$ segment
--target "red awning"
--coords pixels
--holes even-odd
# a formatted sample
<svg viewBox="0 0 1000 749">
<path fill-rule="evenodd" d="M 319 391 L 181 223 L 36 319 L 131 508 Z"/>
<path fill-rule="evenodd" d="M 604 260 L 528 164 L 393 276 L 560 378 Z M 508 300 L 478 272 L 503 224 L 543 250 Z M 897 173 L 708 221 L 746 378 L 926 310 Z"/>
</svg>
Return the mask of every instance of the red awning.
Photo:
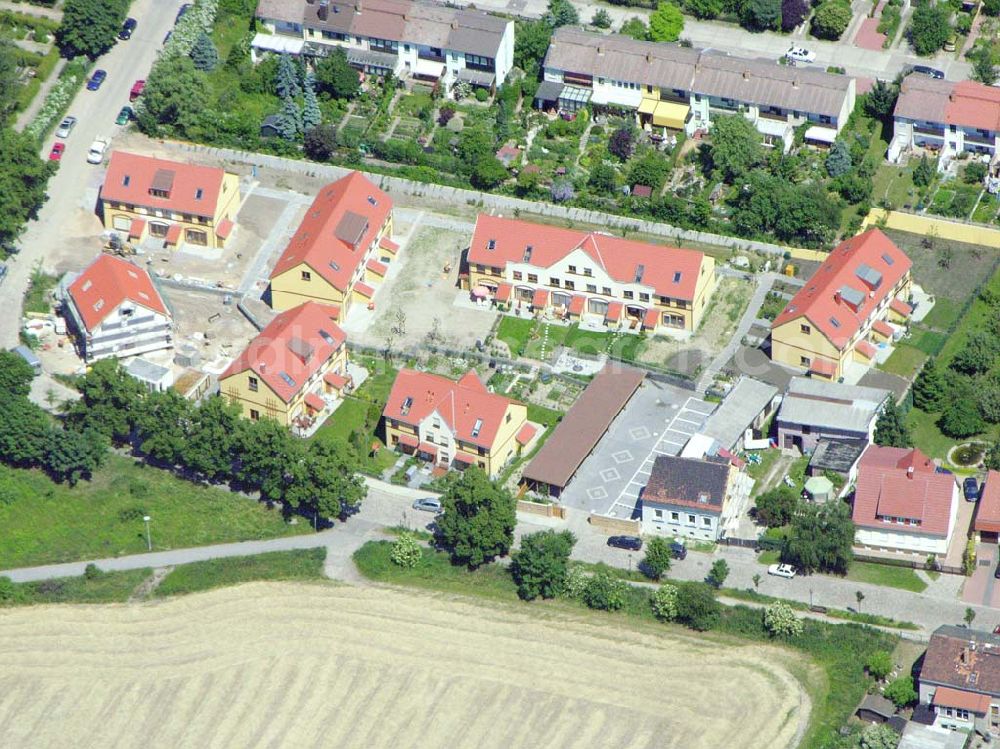
<svg viewBox="0 0 1000 749">
<path fill-rule="evenodd" d="M 169 226 L 165 239 L 167 244 L 176 244 L 181 234 L 182 228 L 179 224 L 173 224 Z"/>
<path fill-rule="evenodd" d="M 129 238 L 141 238 L 147 222 L 143 219 L 132 219 L 129 234 Z"/>
<path fill-rule="evenodd" d="M 309 393 L 305 396 L 304 403 L 310 408 L 316 411 L 322 411 L 326 405 L 324 400 L 317 393 Z"/>
<path fill-rule="evenodd" d="M 895 297 L 890 304 L 890 308 L 894 311 L 908 318 L 913 312 L 913 307 L 906 302 Z"/>
<path fill-rule="evenodd" d="M 379 244 L 380 248 L 394 254 L 398 251 L 399 245 L 387 237 L 383 237 Z"/>
<path fill-rule="evenodd" d="M 546 289 L 536 289 L 534 292 L 532 302 L 532 306 L 536 308 L 543 308 L 547 305 L 549 293 Z"/>
<path fill-rule="evenodd" d="M 572 298 L 568 307 L 569 314 L 574 315 L 578 315 L 582 313 L 585 307 L 586 299 L 584 296 L 576 295 L 572 297 Z"/>
<path fill-rule="evenodd" d="M 620 320 L 623 308 L 622 302 L 613 301 L 609 303 L 605 318 L 608 321 L 616 321 Z"/>
<path fill-rule="evenodd" d="M 527 445 L 534 437 L 537 431 L 536 427 L 530 424 L 524 424 L 518 432 L 516 436 L 516 441 L 522 445 Z"/>
<path fill-rule="evenodd" d="M 509 300 L 512 290 L 511 284 L 499 283 L 495 295 L 495 300 L 502 302 Z"/>
<path fill-rule="evenodd" d="M 830 360 L 819 357 L 813 360 L 809 368 L 809 371 L 827 377 L 833 377 L 836 373 L 836 364 Z"/>
<path fill-rule="evenodd" d="M 374 259 L 370 259 L 366 264 L 366 268 L 381 276 L 385 276 L 387 272 L 387 268 L 384 264 Z"/>
<path fill-rule="evenodd" d="M 218 225 L 216 229 L 216 235 L 221 239 L 226 239 L 233 229 L 234 225 L 233 221 L 228 218 L 224 218 Z"/>
<path fill-rule="evenodd" d="M 356 283 L 354 289 L 360 294 L 368 298 L 372 298 L 374 294 L 374 289 L 370 286 L 362 282 Z"/>
<path fill-rule="evenodd" d="M 426 453 L 436 458 L 437 454 L 437 448 L 435 445 L 425 442 L 420 442 L 417 448 L 418 452 Z"/>
<path fill-rule="evenodd" d="M 855 349 L 868 359 L 872 359 L 876 353 L 876 349 L 874 345 L 867 341 L 859 341 Z"/>
<path fill-rule="evenodd" d="M 885 320 L 878 320 L 872 324 L 872 329 L 878 333 L 888 338 L 892 337 L 894 333 L 893 329 Z"/>
<path fill-rule="evenodd" d="M 457 452 L 454 458 L 453 462 L 458 462 L 463 463 L 467 465 L 472 466 L 476 465 L 477 458 L 470 454 L 463 452 Z"/>
<path fill-rule="evenodd" d="M 403 433 L 399 434 L 399 444 L 414 448 L 418 446 L 419 442 L 418 438 L 414 435 Z"/>
<path fill-rule="evenodd" d="M 346 386 L 349 381 L 349 377 L 335 372 L 329 372 L 324 377 L 324 381 L 335 389 L 339 390 Z"/>
<path fill-rule="evenodd" d="M 643 322 L 643 327 L 647 329 L 655 329 L 658 323 L 660 313 L 655 307 L 646 311 Z"/>
</svg>

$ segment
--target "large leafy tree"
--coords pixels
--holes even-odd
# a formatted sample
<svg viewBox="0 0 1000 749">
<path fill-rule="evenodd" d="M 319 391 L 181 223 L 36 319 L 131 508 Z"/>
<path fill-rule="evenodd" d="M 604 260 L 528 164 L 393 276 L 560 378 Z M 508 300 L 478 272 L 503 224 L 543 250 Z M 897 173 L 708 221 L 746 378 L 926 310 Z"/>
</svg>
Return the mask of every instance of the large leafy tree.
<svg viewBox="0 0 1000 749">
<path fill-rule="evenodd" d="M 670 174 L 671 164 L 663 154 L 654 149 L 649 149 L 629 163 L 628 178 L 630 185 L 645 185 L 652 188 L 654 194 L 659 193 Z"/>
<path fill-rule="evenodd" d="M 741 115 L 731 115 L 714 118 L 711 128 L 711 159 L 715 168 L 727 182 L 731 182 L 745 174 L 756 165 L 762 162 L 764 155 L 760 135 L 749 121 Z"/>
<path fill-rule="evenodd" d="M 184 447 L 183 462 L 190 470 L 211 480 L 225 480 L 231 475 L 235 454 L 235 448 L 240 421 L 241 409 L 218 395 L 203 401 L 191 416 L 191 423 L 188 437 Z"/>
<path fill-rule="evenodd" d="M 509 491 L 487 477 L 485 473 L 476 467 L 470 467 L 464 471 L 460 479 L 452 483 L 442 498 L 443 510 L 436 532 L 438 542 L 450 552 L 453 563 L 475 568 L 507 553 L 513 543 L 513 531 L 516 524 L 516 503 Z"/>
<path fill-rule="evenodd" d="M 744 25 L 752 30 L 761 31 L 779 29 L 781 22 L 781 16 L 782 0 L 747 0 L 742 6 L 742 17 Z"/>
<path fill-rule="evenodd" d="M 951 368 L 960 373 L 970 375 L 977 375 L 989 371 L 995 363 L 1000 352 L 1000 344 L 995 337 L 985 331 L 976 331 L 971 334 L 962 349 L 955 355 L 950 364 Z"/>
<path fill-rule="evenodd" d="M 652 538 L 647 542 L 644 556 L 639 568 L 649 577 L 654 580 L 659 580 L 671 567 L 672 555 L 669 541 L 662 537 L 657 536 Z"/>
<path fill-rule="evenodd" d="M 952 33 L 951 20 L 952 8 L 946 3 L 932 4 L 928 2 L 915 7 L 911 20 L 909 31 L 910 39 L 915 51 L 920 55 L 931 55 L 942 48 Z"/>
<path fill-rule="evenodd" d="M 600 161 L 591 168 L 588 180 L 588 183 L 596 192 L 606 194 L 613 192 L 616 186 L 617 175 L 614 167 L 604 161 Z"/>
<path fill-rule="evenodd" d="M 192 403 L 175 391 L 170 390 L 151 392 L 142 400 L 135 416 L 135 438 L 140 450 L 152 459 L 168 466 L 173 466 L 182 462 L 188 453 L 187 447 L 193 412 Z"/>
<path fill-rule="evenodd" d="M 29 467 L 41 464 L 44 459 L 52 426 L 47 415 L 40 407 L 33 403 L 23 394 L 0 391 L 0 461 L 15 466 Z"/>
<path fill-rule="evenodd" d="M 577 25 L 580 21 L 578 11 L 569 0 L 549 0 L 547 13 L 545 19 L 554 28 L 569 25 Z"/>
<path fill-rule="evenodd" d="M 698 631 L 706 631 L 716 627 L 721 617 L 721 607 L 715 596 L 713 589 L 705 583 L 688 583 L 678 587 L 678 591 L 676 603 L 676 620 Z"/>
<path fill-rule="evenodd" d="M 162 57 L 153 67 L 138 106 L 137 117 L 140 128 L 147 134 L 156 134 L 162 125 L 170 129 L 176 128 L 182 131 L 196 123 L 202 114 L 207 95 L 205 74 L 196 69 L 192 60 L 186 56 Z"/>
<path fill-rule="evenodd" d="M 848 506 L 841 502 L 831 502 L 821 505 L 802 503 L 792 519 L 790 529 L 782 550 L 782 559 L 808 573 L 815 571 L 829 571 L 843 574 L 847 571 L 851 560 L 854 535 L 854 527 Z"/>
<path fill-rule="evenodd" d="M 972 387 L 964 384 L 959 384 L 953 390 L 939 420 L 938 425 L 942 432 L 948 436 L 958 439 L 969 437 L 984 432 L 986 424 L 978 407 Z"/>
<path fill-rule="evenodd" d="M 787 33 L 791 31 L 797 27 L 808 16 L 809 10 L 809 3 L 805 0 L 782 0 L 781 9 L 781 30 Z"/>
<path fill-rule="evenodd" d="M 661 2 L 649 18 L 649 29 L 650 37 L 653 41 L 664 42 L 677 41 L 684 27 L 684 19 L 679 7 L 669 2 Z"/>
<path fill-rule="evenodd" d="M 95 363 L 89 372 L 80 378 L 77 386 L 82 397 L 71 406 L 67 414 L 67 423 L 80 432 L 92 430 L 118 443 L 126 443 L 130 440 L 135 420 L 145 393 L 141 384 L 126 373 L 115 359 L 105 359 Z"/>
<path fill-rule="evenodd" d="M 784 484 L 780 485 L 761 494 L 754 500 L 756 508 L 756 516 L 758 520 L 769 527 L 780 527 L 788 524 L 800 504 L 799 497 L 793 489 Z"/>
<path fill-rule="evenodd" d="M 566 577 L 569 557 L 576 539 L 570 531 L 546 530 L 522 536 L 520 550 L 513 554 L 511 570 L 514 579 L 518 586 L 518 595 L 525 600 L 532 600 L 540 596 L 544 598 L 553 598 L 562 591 Z"/>
<path fill-rule="evenodd" d="M 877 445 L 903 448 L 911 446 L 912 440 L 904 415 L 891 396 L 877 419 L 874 435 L 874 441 Z"/>
<path fill-rule="evenodd" d="M 0 247 L 12 243 L 23 231 L 28 220 L 36 218 L 39 210 L 47 198 L 46 188 L 48 180 L 54 171 L 53 162 L 43 161 L 38 155 L 38 144 L 28 133 L 18 132 L 10 127 L 0 127 L 0 195 L 4 196 L 0 202 Z"/>
<path fill-rule="evenodd" d="M 46 446 L 45 463 L 46 470 L 57 481 L 65 481 L 72 485 L 81 479 L 88 479 L 102 463 L 106 453 L 107 445 L 106 438 L 93 430 L 80 432 L 70 429 L 52 429 Z"/>
<path fill-rule="evenodd" d="M 286 501 L 293 508 L 325 518 L 337 517 L 359 506 L 367 495 L 367 486 L 356 473 L 356 461 L 347 444 L 339 441 L 316 441 L 310 445 L 302 460 L 296 466 L 285 494 Z"/>
<path fill-rule="evenodd" d="M 347 61 L 346 53 L 341 47 L 336 47 L 330 55 L 321 59 L 318 63 L 315 70 L 315 77 L 318 90 L 334 99 L 349 100 L 357 96 L 360 88 L 360 81 L 358 73 Z"/>
<path fill-rule="evenodd" d="M 320 125 L 306 131 L 304 137 L 304 149 L 308 157 L 315 161 L 327 161 L 337 149 L 337 134 L 336 127 L 332 125 Z"/>
<path fill-rule="evenodd" d="M 650 38 L 649 28 L 645 21 L 639 17 L 632 17 L 624 22 L 620 30 L 621 34 L 628 36 L 641 41 L 648 41 Z"/>
<path fill-rule="evenodd" d="M 722 0 L 685 0 L 684 5 L 685 9 L 697 18 L 702 19 L 713 19 L 719 16 L 722 12 L 724 8 L 724 4 Z"/>
<path fill-rule="evenodd" d="M 839 39 L 847 28 L 852 17 L 851 5 L 845 0 L 826 0 L 816 9 L 811 22 L 811 30 L 814 35 L 820 38 L 833 40 Z"/>
<path fill-rule="evenodd" d="M 66 0 L 63 9 L 63 17 L 56 35 L 58 43 L 66 56 L 86 55 L 94 59 L 109 50 L 115 43 L 117 35 L 126 17 L 130 0 Z"/>
<path fill-rule="evenodd" d="M 17 105 L 17 95 L 21 86 L 18 75 L 19 69 L 19 51 L 9 40 L 3 39 L 0 42 L 0 127 L 4 124 Z"/>
<path fill-rule="evenodd" d="M 622 161 L 627 161 L 634 154 L 637 137 L 634 127 L 626 126 L 617 128 L 609 138 L 608 151 Z"/>
<path fill-rule="evenodd" d="M 31 383 L 34 377 L 34 373 L 30 365 L 20 356 L 12 351 L 0 350 L 0 395 L 5 394 L 20 396 L 27 396 L 30 391 Z"/>
<path fill-rule="evenodd" d="M 884 81 L 880 79 L 876 79 L 872 87 L 866 95 L 864 106 L 866 113 L 875 118 L 884 119 L 891 115 L 894 110 L 899 91 L 898 86 L 894 83 Z"/>
<path fill-rule="evenodd" d="M 292 478 L 292 471 L 299 462 L 302 449 L 300 443 L 294 441 L 287 429 L 273 419 L 266 418 L 258 421 L 241 421 L 237 434 L 236 446 L 239 462 L 237 477 L 247 488 L 259 490 L 264 498 L 281 502 Z"/>
<path fill-rule="evenodd" d="M 755 170 L 742 180 L 743 187 L 734 199 L 732 221 L 744 236 L 772 234 L 783 241 L 815 246 L 830 241 L 839 227 L 841 210 L 836 201 L 831 200 L 825 189 L 819 184 L 796 185 L 783 178 L 774 176 L 760 170 Z"/>
<path fill-rule="evenodd" d="M 552 27 L 547 20 L 527 21 L 517 20 L 515 30 L 514 64 L 526 72 L 535 71 L 539 68 L 548 48 L 552 33 Z"/>
</svg>

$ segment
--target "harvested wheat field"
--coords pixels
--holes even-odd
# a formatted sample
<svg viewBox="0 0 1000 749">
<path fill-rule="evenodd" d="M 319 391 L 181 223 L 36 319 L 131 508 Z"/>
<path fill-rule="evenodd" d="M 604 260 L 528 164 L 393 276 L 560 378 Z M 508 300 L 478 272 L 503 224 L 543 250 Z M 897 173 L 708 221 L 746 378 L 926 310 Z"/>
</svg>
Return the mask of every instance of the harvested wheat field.
<svg viewBox="0 0 1000 749">
<path fill-rule="evenodd" d="M 0 611 L 0 747 L 672 747 L 687 749 L 774 749 L 793 745 L 808 716 L 808 702 L 798 681 L 784 668 L 786 653 L 763 647 L 727 647 L 686 636 L 641 634 L 592 617 L 555 614 L 539 617 L 508 606 L 481 606 L 440 596 L 371 588 L 258 583 L 156 603 L 106 606 L 51 606 Z"/>
</svg>

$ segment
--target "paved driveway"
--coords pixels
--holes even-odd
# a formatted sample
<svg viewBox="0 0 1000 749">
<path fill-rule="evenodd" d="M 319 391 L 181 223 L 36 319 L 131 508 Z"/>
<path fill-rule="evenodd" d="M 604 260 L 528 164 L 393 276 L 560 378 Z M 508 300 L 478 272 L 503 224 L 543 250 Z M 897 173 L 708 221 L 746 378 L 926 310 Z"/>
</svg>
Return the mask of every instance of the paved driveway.
<svg viewBox="0 0 1000 749">
<path fill-rule="evenodd" d="M 655 458 L 659 455 L 677 455 L 691 436 L 701 428 L 706 416 L 715 408 L 690 391 L 647 379 L 612 424 L 593 452 L 585 461 L 561 498 L 561 502 L 567 506 L 623 518 L 634 517 L 639 494 L 648 480 Z"/>
</svg>

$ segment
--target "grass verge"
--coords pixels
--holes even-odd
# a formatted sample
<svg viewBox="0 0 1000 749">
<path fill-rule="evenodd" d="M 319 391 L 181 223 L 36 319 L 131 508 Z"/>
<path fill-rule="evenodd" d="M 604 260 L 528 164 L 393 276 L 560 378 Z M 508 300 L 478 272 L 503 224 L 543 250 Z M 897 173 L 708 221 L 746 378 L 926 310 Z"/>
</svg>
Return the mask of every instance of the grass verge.
<svg viewBox="0 0 1000 749">
<path fill-rule="evenodd" d="M 202 591 L 254 581 L 302 581 L 322 579 L 326 548 L 319 548 L 272 552 L 250 556 L 223 558 L 190 563 L 177 567 L 167 575 L 153 593 L 154 597 L 165 597 Z"/>
<path fill-rule="evenodd" d="M 307 523 L 286 524 L 279 511 L 222 488 L 194 484 L 169 473 L 112 453 L 91 481 L 71 486 L 55 483 L 41 472 L 0 466 L 0 488 L 8 500 L 0 504 L 0 569 L 111 557 L 148 551 L 143 516 L 150 516 L 151 541 L 154 551 L 218 543 L 270 538 L 312 532 Z"/>
<path fill-rule="evenodd" d="M 135 570 L 99 572 L 95 575 L 62 578 L 26 583 L 10 583 L 5 587 L 0 583 L 0 606 L 9 605 L 32 605 L 54 603 L 110 603 L 127 601 L 133 592 L 151 573 L 149 568 Z"/>
<path fill-rule="evenodd" d="M 847 579 L 857 582 L 868 583 L 888 587 L 892 587 L 918 593 L 926 589 L 927 585 L 916 573 L 912 568 L 887 565 L 869 562 L 853 561 L 850 566 Z"/>
<path fill-rule="evenodd" d="M 893 650 L 899 638 L 884 632 L 855 624 L 836 625 L 809 619 L 804 620 L 804 634 L 784 641 L 775 641 L 766 634 L 760 610 L 738 605 L 723 607 L 723 614 L 716 631 L 744 641 L 767 642 L 788 647 L 807 656 L 822 669 L 824 678 L 804 681 L 813 703 L 809 727 L 800 745 L 804 749 L 818 749 L 832 743 L 864 694 L 870 682 L 863 669 L 869 655 L 876 650 Z M 472 572 L 460 567 L 453 567 L 445 554 L 425 548 L 420 563 L 413 569 L 400 568 L 390 561 L 391 542 L 368 542 L 355 553 L 354 559 L 361 574 L 381 582 L 508 602 L 518 601 L 514 583 L 506 569 L 493 564 Z M 629 586 L 621 615 L 627 620 L 654 621 L 649 604 L 649 589 Z M 579 611 L 583 604 L 571 599 L 558 599 L 544 604 L 530 604 L 534 610 L 552 611 L 550 606 L 563 606 Z"/>
</svg>

